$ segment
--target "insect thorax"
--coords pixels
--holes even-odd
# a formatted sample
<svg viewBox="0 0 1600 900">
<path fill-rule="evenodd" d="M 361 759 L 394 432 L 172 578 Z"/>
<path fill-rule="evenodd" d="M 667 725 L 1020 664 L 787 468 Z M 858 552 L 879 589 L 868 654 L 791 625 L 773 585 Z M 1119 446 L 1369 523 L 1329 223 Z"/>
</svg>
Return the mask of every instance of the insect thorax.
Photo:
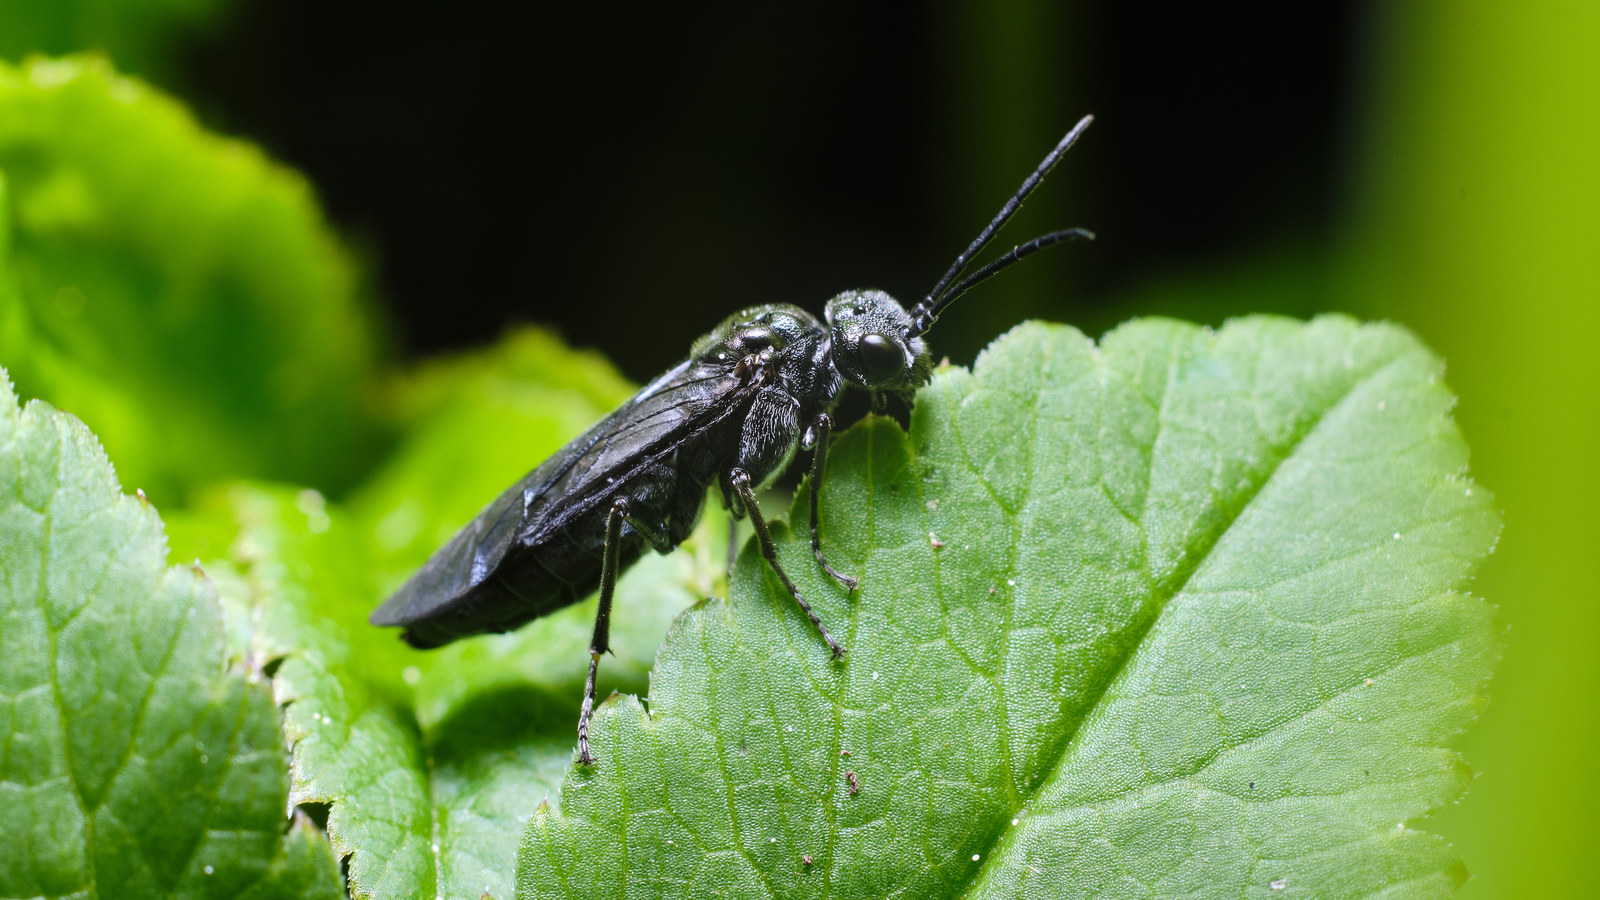
<svg viewBox="0 0 1600 900">
<path fill-rule="evenodd" d="M 840 378 L 829 355 L 829 331 L 818 319 L 800 307 L 787 304 L 769 304 L 745 309 L 729 317 L 695 343 L 691 355 L 703 364 L 737 366 L 742 363 L 761 368 L 769 385 L 785 392 L 797 401 L 803 418 L 831 408 L 840 389 Z"/>
</svg>

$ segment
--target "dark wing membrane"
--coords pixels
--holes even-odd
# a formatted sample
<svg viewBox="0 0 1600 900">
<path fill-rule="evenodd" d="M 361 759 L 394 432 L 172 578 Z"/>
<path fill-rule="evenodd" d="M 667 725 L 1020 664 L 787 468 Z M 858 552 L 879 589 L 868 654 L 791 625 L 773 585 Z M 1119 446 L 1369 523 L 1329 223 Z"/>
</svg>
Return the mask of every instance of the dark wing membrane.
<svg viewBox="0 0 1600 900">
<path fill-rule="evenodd" d="M 738 411 L 758 387 L 733 376 L 731 365 L 689 360 L 669 371 L 498 496 L 429 560 L 399 591 L 370 616 L 376 625 L 405 625 L 428 617 L 493 573 L 515 546 L 535 546 L 570 517 L 607 500 L 613 484 L 620 484 L 646 463 L 669 456 L 684 442 Z"/>
<path fill-rule="evenodd" d="M 677 443 L 704 430 L 705 422 L 725 410 L 727 401 L 740 390 L 741 380 L 732 376 L 732 365 L 688 360 L 659 377 L 611 414 L 558 453 L 550 462 L 561 461 L 560 467 L 540 466 L 537 475 L 549 468 L 548 478 L 529 494 L 521 533 L 527 542 L 538 543 L 553 520 L 564 520 L 568 512 L 606 495 L 610 484 L 622 481 L 632 469 L 654 451 Z"/>
</svg>

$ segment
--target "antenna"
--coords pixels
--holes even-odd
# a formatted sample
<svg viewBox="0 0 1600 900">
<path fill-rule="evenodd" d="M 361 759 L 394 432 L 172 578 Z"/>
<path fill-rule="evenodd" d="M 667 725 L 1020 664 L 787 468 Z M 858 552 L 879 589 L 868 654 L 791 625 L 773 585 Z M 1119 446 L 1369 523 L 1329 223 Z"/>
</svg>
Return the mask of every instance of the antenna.
<svg viewBox="0 0 1600 900">
<path fill-rule="evenodd" d="M 929 329 L 943 310 L 958 297 L 973 287 L 1017 261 L 1043 248 L 1071 239 L 1093 239 L 1095 235 L 1083 229 L 1070 229 L 1049 233 L 1017 247 L 951 288 L 950 284 L 963 273 L 975 257 L 999 232 L 1064 154 L 1093 121 L 1093 116 L 1085 116 L 1070 130 L 1024 181 L 1015 193 L 965 251 L 959 255 L 928 295 L 911 312 L 913 323 L 907 337 L 919 336 Z"/>
</svg>

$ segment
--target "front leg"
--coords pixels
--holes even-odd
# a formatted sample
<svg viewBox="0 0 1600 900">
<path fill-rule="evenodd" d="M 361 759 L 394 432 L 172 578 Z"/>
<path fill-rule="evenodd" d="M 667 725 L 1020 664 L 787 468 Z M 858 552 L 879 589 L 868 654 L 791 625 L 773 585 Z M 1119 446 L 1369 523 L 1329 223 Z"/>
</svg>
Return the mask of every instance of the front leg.
<svg viewBox="0 0 1600 900">
<path fill-rule="evenodd" d="M 841 658 L 847 650 L 836 641 L 807 601 L 803 597 L 778 562 L 776 548 L 758 504 L 752 485 L 750 475 L 742 468 L 733 468 L 729 474 L 728 479 L 730 485 L 740 498 L 754 526 L 762 554 L 791 596 L 809 618 L 831 650 L 835 659 Z"/>
<path fill-rule="evenodd" d="M 802 449 L 812 449 L 812 461 L 809 479 L 810 505 L 810 528 L 812 548 L 817 561 L 824 572 L 834 579 L 848 591 L 853 591 L 860 584 L 856 578 L 838 572 L 826 561 L 820 546 L 819 513 L 819 497 L 826 460 L 826 453 L 832 426 L 831 418 L 825 413 L 818 415 L 802 440 Z"/>
</svg>

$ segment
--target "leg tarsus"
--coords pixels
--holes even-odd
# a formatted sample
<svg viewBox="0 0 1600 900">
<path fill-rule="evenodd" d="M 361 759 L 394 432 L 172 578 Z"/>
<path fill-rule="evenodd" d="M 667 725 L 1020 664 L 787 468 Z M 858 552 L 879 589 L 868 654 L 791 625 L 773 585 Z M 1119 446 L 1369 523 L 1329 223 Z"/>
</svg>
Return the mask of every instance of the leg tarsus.
<svg viewBox="0 0 1600 900">
<path fill-rule="evenodd" d="M 750 475 L 742 469 L 734 468 L 730 474 L 730 483 L 742 499 L 746 510 L 754 526 L 762 554 L 791 596 L 810 620 L 829 647 L 835 659 L 841 658 L 846 650 L 830 633 L 808 602 L 803 598 L 778 561 L 775 545 L 759 508 L 751 483 Z"/>
<path fill-rule="evenodd" d="M 595 694 L 595 686 L 598 664 L 600 654 L 591 652 L 591 656 L 585 690 L 585 696 L 581 707 L 578 728 L 579 751 L 578 764 L 585 766 L 595 765 L 596 759 L 590 748 L 588 738 L 588 726 L 593 710 Z"/>
</svg>

